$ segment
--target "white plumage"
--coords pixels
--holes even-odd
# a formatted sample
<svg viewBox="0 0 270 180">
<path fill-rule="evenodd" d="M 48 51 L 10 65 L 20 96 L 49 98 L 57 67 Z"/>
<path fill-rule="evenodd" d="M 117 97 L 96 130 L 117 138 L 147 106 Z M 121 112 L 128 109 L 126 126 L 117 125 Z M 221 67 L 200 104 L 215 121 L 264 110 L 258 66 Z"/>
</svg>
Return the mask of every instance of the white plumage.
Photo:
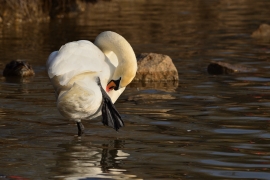
<svg viewBox="0 0 270 180">
<path fill-rule="evenodd" d="M 102 111 L 103 119 L 103 124 L 111 126 L 117 130 L 123 125 L 123 121 L 115 108 L 113 104 L 118 98 L 124 90 L 126 86 L 130 83 L 136 74 L 137 66 L 136 58 L 133 50 L 129 43 L 124 38 L 118 34 L 107 30 L 96 37 L 95 44 L 89 41 L 83 40 L 68 43 L 61 47 L 59 51 L 52 52 L 48 59 L 46 64 L 49 77 L 55 90 L 57 98 L 57 107 L 60 113 L 66 118 L 76 120 L 78 127 L 78 133 L 80 136 L 83 132 L 83 127 L 81 123 L 81 119 L 90 119 L 99 116 Z"/>
<path fill-rule="evenodd" d="M 59 51 L 54 52 L 49 56 L 48 65 L 48 74 L 51 79 L 55 76 L 63 76 L 59 81 L 60 84 L 63 85 L 67 84 L 70 79 L 75 76 L 82 73 L 87 72 L 102 72 L 106 57 L 94 44 L 89 41 L 81 40 L 82 41 L 72 42 L 68 43 L 61 47 Z"/>
</svg>

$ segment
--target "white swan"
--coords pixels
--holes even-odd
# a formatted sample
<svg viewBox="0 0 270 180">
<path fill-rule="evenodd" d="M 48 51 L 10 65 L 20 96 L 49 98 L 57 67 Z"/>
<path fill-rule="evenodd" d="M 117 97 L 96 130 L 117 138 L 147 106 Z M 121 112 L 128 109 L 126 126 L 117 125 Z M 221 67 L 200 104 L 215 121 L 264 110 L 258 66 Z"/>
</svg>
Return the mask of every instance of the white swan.
<svg viewBox="0 0 270 180">
<path fill-rule="evenodd" d="M 82 119 L 92 119 L 102 114 L 103 119 L 102 121 L 104 125 L 110 126 L 117 130 L 124 125 L 124 124 L 119 114 L 113 104 L 118 98 L 124 90 L 126 86 L 130 83 L 135 76 L 137 69 L 137 62 L 134 51 L 128 42 L 121 36 L 115 32 L 107 31 L 98 35 L 95 40 L 94 44 L 89 41 L 83 40 L 68 43 L 62 46 L 59 51 L 52 52 L 49 57 L 46 65 L 49 77 L 55 90 L 57 98 L 57 107 L 60 113 L 65 117 L 76 121 L 78 129 L 78 134 L 80 137 L 83 133 L 84 128 L 81 122 Z"/>
</svg>

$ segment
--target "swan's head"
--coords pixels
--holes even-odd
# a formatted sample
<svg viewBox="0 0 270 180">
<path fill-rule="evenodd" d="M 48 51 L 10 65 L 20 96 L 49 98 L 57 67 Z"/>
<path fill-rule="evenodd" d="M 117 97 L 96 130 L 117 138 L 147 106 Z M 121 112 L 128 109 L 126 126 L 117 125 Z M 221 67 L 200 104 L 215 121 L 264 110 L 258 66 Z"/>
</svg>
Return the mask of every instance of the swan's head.
<svg viewBox="0 0 270 180">
<path fill-rule="evenodd" d="M 98 35 L 95 41 L 95 45 L 100 48 L 103 52 L 104 54 L 108 54 L 112 51 L 116 56 L 118 60 L 118 66 L 117 66 L 113 75 L 107 86 L 106 90 L 112 89 L 117 90 L 127 86 L 133 79 L 135 77 L 137 69 L 137 62 L 135 54 L 131 46 L 127 41 L 127 40 L 120 35 L 114 32 L 108 31 L 106 31 Z"/>
<path fill-rule="evenodd" d="M 119 64 L 115 71 L 113 76 L 112 78 L 107 85 L 106 90 L 108 91 L 114 89 L 114 90 L 118 90 L 127 86 L 132 81 L 136 74 L 137 68 L 137 63 L 133 63 L 123 62 L 123 64 Z"/>
</svg>

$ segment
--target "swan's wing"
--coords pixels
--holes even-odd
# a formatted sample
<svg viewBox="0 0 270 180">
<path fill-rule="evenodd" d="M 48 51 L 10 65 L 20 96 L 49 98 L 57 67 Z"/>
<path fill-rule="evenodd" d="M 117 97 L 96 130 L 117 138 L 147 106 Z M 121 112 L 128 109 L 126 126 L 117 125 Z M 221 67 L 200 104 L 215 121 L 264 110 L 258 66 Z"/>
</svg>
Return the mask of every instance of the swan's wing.
<svg viewBox="0 0 270 180">
<path fill-rule="evenodd" d="M 57 77 L 58 84 L 54 83 L 54 86 L 60 85 L 63 86 L 67 84 L 71 78 L 79 74 L 87 72 L 101 72 L 104 66 L 105 60 L 105 56 L 100 49 L 95 46 L 91 41 L 81 40 L 82 41 L 72 42 L 68 43 L 61 47 L 59 51 L 52 52 L 48 59 L 46 64 L 48 72 L 50 79 Z"/>
</svg>

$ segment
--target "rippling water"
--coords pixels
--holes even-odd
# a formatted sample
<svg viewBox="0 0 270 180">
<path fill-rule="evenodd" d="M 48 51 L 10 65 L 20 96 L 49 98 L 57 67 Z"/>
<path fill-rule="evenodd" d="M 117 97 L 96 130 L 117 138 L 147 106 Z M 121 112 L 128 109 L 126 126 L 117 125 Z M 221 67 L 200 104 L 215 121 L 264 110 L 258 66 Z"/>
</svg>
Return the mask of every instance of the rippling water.
<svg viewBox="0 0 270 180">
<path fill-rule="evenodd" d="M 270 104 L 269 79 L 270 43 L 250 38 L 250 34 L 262 23 L 269 23 L 270 11 L 270 2 L 262 0 L 256 1 L 249 0 L 235 1 L 231 0 L 213 1 L 174 1 L 113 0 L 99 2 L 85 10 L 86 14 L 75 14 L 70 18 L 53 20 L 49 23 L 14 25 L 3 25 L 0 35 L 0 68 L 3 69 L 6 63 L 14 59 L 26 59 L 32 64 L 36 73 L 36 77 L 23 79 L 10 79 L 0 78 L 0 131 L 0 179 L 22 179 L 26 180 L 47 179 L 180 179 L 270 179 L 270 155 L 269 151 L 270 129 Z M 54 91 L 46 75 L 45 62 L 50 52 L 58 49 L 64 43 L 80 39 L 94 40 L 95 36 L 105 30 L 113 30 L 124 36 L 131 44 L 137 54 L 144 52 L 155 52 L 171 56 L 179 72 L 179 83 L 170 83 L 144 84 L 133 82 L 116 103 L 116 107 L 122 115 L 126 125 L 119 133 L 102 125 L 101 120 L 85 121 L 86 133 L 80 140 L 74 135 L 78 132 L 74 122 L 68 121 L 57 112 Z M 220 61 L 239 64 L 258 69 L 257 72 L 215 76 L 207 74 L 206 67 L 210 61 Z"/>
</svg>

